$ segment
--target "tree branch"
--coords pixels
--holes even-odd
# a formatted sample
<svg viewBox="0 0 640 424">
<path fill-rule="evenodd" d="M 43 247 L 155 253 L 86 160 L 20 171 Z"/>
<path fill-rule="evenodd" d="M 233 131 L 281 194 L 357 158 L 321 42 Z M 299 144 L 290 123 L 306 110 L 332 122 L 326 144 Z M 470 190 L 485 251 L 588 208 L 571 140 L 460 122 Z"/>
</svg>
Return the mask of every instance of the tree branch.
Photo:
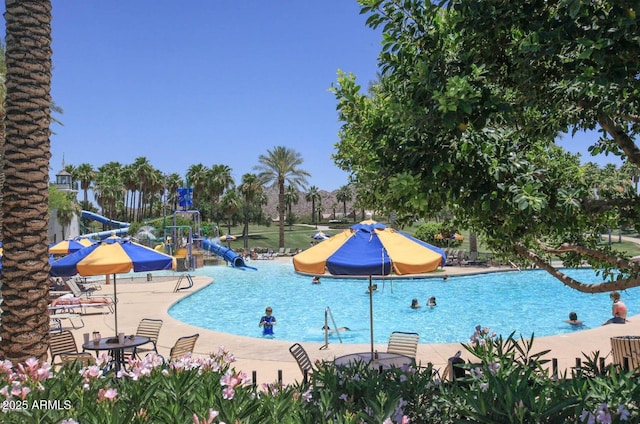
<svg viewBox="0 0 640 424">
<path fill-rule="evenodd" d="M 578 291 L 585 293 L 602 293 L 617 290 L 623 290 L 635 287 L 640 286 L 640 278 L 590 284 L 583 283 L 572 278 L 562 272 L 541 258 L 534 252 L 528 249 L 521 242 L 515 242 L 515 249 L 518 255 L 529 260 L 540 268 L 546 271 L 567 286 Z M 570 250 L 567 250 L 559 253 L 565 253 Z M 628 264 L 630 262 L 620 259 Z"/>
</svg>

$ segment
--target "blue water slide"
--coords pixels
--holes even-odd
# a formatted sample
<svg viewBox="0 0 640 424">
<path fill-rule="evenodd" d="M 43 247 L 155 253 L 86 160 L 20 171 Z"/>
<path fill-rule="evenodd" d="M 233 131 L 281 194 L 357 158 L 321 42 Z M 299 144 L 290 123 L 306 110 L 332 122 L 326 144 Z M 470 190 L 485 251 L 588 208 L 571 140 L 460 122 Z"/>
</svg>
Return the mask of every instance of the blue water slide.
<svg viewBox="0 0 640 424">
<path fill-rule="evenodd" d="M 122 228 L 128 227 L 132 224 L 129 223 L 113 220 L 93 212 L 82 210 L 81 214 L 82 218 L 84 218 L 92 220 L 115 227 Z"/>
<path fill-rule="evenodd" d="M 93 220 L 101 223 L 116 227 L 115 229 L 102 231 L 88 234 L 83 234 L 83 237 L 92 238 L 98 238 L 103 239 L 109 237 L 113 235 L 120 236 L 126 235 L 128 232 L 129 223 L 113 220 L 93 212 L 82 210 L 81 213 L 82 218 Z"/>
<path fill-rule="evenodd" d="M 246 269 L 257 270 L 257 268 L 246 265 L 243 258 L 232 250 L 215 243 L 207 239 L 203 239 L 202 244 L 204 249 L 217 255 L 221 257 L 228 263 L 235 268 L 246 270 Z"/>
</svg>

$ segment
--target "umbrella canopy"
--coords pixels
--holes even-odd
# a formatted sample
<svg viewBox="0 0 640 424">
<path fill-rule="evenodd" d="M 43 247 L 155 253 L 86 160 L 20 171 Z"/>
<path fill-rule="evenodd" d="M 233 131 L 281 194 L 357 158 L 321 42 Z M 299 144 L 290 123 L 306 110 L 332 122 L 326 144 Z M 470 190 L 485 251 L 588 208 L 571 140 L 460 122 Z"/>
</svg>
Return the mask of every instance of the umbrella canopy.
<svg viewBox="0 0 640 424">
<path fill-rule="evenodd" d="M 321 231 L 313 234 L 311 237 L 312 238 L 316 240 L 325 240 L 331 237 L 327 234 Z"/>
<path fill-rule="evenodd" d="M 220 241 L 234 241 L 238 238 L 237 237 L 232 235 L 226 234 L 219 237 Z"/>
<path fill-rule="evenodd" d="M 176 269 L 176 262 L 175 258 L 134 242 L 128 239 L 116 238 L 108 238 L 99 243 L 95 243 L 78 251 L 53 262 L 51 266 L 50 275 L 60 277 L 77 275 L 88 276 L 114 274 L 114 295 L 117 299 L 117 288 L 115 274 L 132 272 L 145 272 L 159 270 Z M 115 324 L 116 336 L 118 332 L 117 309 L 117 300 L 114 304 Z"/>
<path fill-rule="evenodd" d="M 64 255 L 75 252 L 85 247 L 89 247 L 94 242 L 86 238 L 82 238 L 80 239 L 72 239 L 64 240 L 53 245 L 49 249 L 49 253 L 59 255 Z"/>
<path fill-rule="evenodd" d="M 327 271 L 334 275 L 389 275 L 392 271 L 397 275 L 416 274 L 432 272 L 446 262 L 446 254 L 443 250 L 415 238 L 402 232 L 389 228 L 382 224 L 374 221 L 368 220 L 352 226 L 348 229 L 298 254 L 293 257 L 295 271 L 311 274 L 323 274 Z"/>
</svg>

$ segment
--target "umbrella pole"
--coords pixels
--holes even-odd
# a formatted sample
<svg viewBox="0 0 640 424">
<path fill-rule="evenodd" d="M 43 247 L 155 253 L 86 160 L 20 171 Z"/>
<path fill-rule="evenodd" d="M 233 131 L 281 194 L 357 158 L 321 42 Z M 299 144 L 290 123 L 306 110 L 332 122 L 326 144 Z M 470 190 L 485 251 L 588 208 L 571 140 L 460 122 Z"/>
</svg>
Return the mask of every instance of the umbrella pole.
<svg viewBox="0 0 640 424">
<path fill-rule="evenodd" d="M 373 294 L 372 281 L 372 277 L 370 274 L 369 279 L 369 292 L 370 314 L 370 342 L 371 354 L 371 358 L 374 358 L 374 343 L 373 320 Z"/>
<path fill-rule="evenodd" d="M 118 334 L 118 327 L 117 306 L 117 297 L 116 278 L 116 274 L 113 274 L 113 279 L 114 285 L 113 283 L 114 289 L 114 309 L 115 329 L 115 335 L 117 338 Z"/>
</svg>

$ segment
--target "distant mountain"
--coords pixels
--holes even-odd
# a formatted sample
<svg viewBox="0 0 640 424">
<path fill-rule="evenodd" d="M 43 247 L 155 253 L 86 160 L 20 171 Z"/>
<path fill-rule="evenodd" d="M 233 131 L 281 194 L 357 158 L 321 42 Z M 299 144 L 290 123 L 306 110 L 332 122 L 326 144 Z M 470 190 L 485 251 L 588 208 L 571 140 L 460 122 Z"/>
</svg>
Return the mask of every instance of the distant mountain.
<svg viewBox="0 0 640 424">
<path fill-rule="evenodd" d="M 336 219 L 340 219 L 343 215 L 343 204 L 335 199 L 337 191 L 330 192 L 323 190 L 319 190 L 321 199 L 320 202 L 316 201 L 316 208 L 320 203 L 323 209 L 323 219 L 333 219 L 333 213 L 335 207 Z M 264 212 L 273 218 L 277 219 L 278 215 L 277 211 L 278 197 L 278 191 L 276 186 L 271 186 L 265 190 L 268 200 L 268 204 L 263 207 Z M 298 204 L 292 205 L 292 212 L 298 217 L 311 215 L 312 203 L 305 200 L 306 192 L 298 191 L 299 199 Z M 353 211 L 353 201 L 347 203 L 347 215 Z"/>
</svg>

